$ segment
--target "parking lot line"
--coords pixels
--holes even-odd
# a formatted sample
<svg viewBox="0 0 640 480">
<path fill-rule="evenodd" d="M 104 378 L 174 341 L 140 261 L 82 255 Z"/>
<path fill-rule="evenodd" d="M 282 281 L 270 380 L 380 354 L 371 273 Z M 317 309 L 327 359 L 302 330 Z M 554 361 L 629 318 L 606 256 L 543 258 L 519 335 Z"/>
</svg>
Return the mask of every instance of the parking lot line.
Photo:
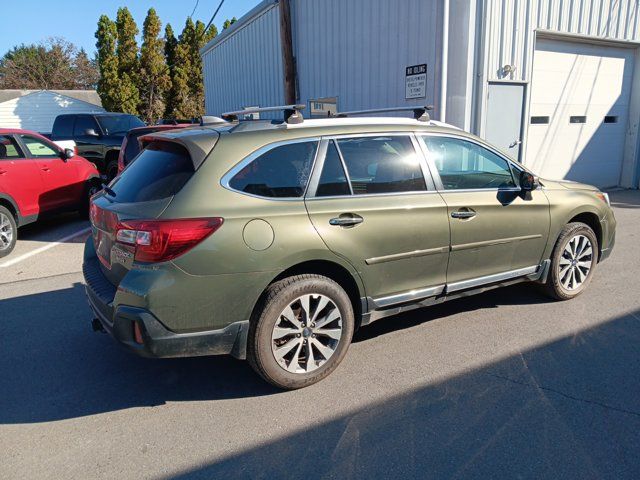
<svg viewBox="0 0 640 480">
<path fill-rule="evenodd" d="M 20 262 L 57 246 L 79 236 L 89 232 L 92 227 L 88 227 L 74 233 L 68 235 L 56 241 L 47 244 L 34 250 L 0 264 L 0 268 L 4 268 L 12 266 Z"/>
</svg>

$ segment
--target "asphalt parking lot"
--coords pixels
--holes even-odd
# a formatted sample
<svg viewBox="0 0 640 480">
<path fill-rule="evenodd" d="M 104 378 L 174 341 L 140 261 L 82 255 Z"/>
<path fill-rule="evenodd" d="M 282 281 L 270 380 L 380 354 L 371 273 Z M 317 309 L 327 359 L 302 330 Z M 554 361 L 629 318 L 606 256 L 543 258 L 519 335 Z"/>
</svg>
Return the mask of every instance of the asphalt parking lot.
<svg viewBox="0 0 640 480">
<path fill-rule="evenodd" d="M 324 382 L 296 392 L 279 392 L 261 381 L 245 362 L 224 358 L 153 360 L 138 358 L 120 349 L 107 335 L 92 333 L 80 274 L 83 242 L 88 224 L 72 214 L 23 229 L 18 247 L 10 257 L 0 260 L 0 478 L 590 478 L 640 478 L 640 198 L 640 192 L 620 191 L 611 193 L 618 222 L 617 244 L 611 258 L 599 266 L 588 292 L 571 302 L 554 303 L 529 286 L 516 286 L 387 319 L 359 331 L 342 366 Z"/>
</svg>

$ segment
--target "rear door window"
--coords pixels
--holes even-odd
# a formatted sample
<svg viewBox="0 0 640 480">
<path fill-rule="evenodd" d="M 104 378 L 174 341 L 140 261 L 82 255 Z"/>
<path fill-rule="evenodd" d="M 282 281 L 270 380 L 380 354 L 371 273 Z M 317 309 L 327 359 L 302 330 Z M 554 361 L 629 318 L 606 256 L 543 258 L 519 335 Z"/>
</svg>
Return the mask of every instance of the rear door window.
<svg viewBox="0 0 640 480">
<path fill-rule="evenodd" d="M 25 158 L 24 157 L 16 141 L 12 136 L 4 135 L 0 135 L 0 160 L 12 160 L 21 158 Z"/>
<path fill-rule="evenodd" d="M 316 192 L 316 197 L 351 195 L 349 183 L 345 173 L 343 165 L 334 141 L 330 141 L 328 145 L 323 167 Z"/>
<path fill-rule="evenodd" d="M 426 184 L 419 158 L 414 148 L 410 137 L 405 135 L 391 136 L 361 137 L 338 139 L 337 143 L 348 172 L 351 183 L 353 194 L 358 195 L 405 192 L 417 192 L 426 190 Z"/>
<path fill-rule="evenodd" d="M 54 127 L 53 129 L 56 136 L 61 137 L 70 137 L 73 135 L 74 119 L 75 117 L 71 115 L 62 115 L 57 117 L 54 123 Z"/>
<path fill-rule="evenodd" d="M 150 143 L 140 155 L 135 162 L 128 166 L 127 170 L 112 183 L 111 188 L 115 194 L 112 200 L 120 203 L 139 202 L 158 200 L 170 197 L 178 193 L 195 172 L 195 168 L 188 152 L 184 147 L 172 142 L 155 141 Z"/>
<path fill-rule="evenodd" d="M 291 198 L 300 197 L 304 194 L 310 174 L 317 148 L 318 141 L 303 141 L 276 146 L 261 154 L 235 174 L 229 182 L 229 187 L 244 193 L 265 197 L 280 198 L 287 197 Z"/>
</svg>

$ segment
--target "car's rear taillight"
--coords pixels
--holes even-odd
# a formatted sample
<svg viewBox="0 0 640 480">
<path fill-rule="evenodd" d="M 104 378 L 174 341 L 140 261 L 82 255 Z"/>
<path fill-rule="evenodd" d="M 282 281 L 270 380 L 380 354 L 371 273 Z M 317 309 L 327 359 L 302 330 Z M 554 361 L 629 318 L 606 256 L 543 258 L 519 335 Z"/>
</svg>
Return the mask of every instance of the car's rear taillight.
<svg viewBox="0 0 640 480">
<path fill-rule="evenodd" d="M 123 244 L 135 246 L 135 261 L 142 262 L 161 262 L 173 259 L 187 252 L 216 231 L 223 224 L 223 218 L 217 217 L 213 218 L 184 219 L 174 220 L 142 220 L 126 221 L 118 224 L 116 228 L 116 241 Z"/>
<path fill-rule="evenodd" d="M 118 174 L 119 174 L 123 171 L 125 166 L 124 163 L 124 149 L 121 149 L 118 158 Z"/>
</svg>

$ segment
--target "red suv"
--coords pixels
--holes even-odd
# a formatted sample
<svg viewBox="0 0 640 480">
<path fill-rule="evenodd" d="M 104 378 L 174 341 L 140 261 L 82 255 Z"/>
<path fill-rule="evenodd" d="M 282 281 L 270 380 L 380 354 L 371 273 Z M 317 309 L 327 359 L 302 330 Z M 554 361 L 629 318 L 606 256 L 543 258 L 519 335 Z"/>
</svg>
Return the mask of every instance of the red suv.
<svg viewBox="0 0 640 480">
<path fill-rule="evenodd" d="M 94 164 L 79 156 L 71 149 L 64 150 L 46 138 L 34 132 L 15 129 L 0 129 L 0 258 L 9 254 L 14 248 L 17 238 L 17 228 L 34 221 L 44 213 L 73 209 L 88 213 L 88 198 L 100 189 L 100 181 L 99 174 Z"/>
</svg>

